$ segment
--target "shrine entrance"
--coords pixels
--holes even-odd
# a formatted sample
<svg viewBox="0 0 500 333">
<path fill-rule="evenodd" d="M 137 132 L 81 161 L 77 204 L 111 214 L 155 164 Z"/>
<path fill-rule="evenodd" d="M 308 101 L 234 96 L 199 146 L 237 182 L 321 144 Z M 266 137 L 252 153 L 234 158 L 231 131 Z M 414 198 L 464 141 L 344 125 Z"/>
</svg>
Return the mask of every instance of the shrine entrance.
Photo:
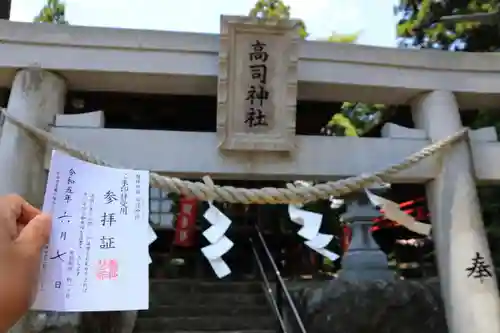
<svg viewBox="0 0 500 333">
<path fill-rule="evenodd" d="M 220 204 L 216 203 L 217 207 L 233 221 L 226 235 L 234 244 L 233 248 L 222 257 L 231 269 L 231 274 L 223 279 L 236 281 L 261 280 L 261 275 L 254 252 L 254 248 L 266 273 L 267 279 L 275 280 L 275 274 L 270 263 L 269 257 L 258 235 L 259 230 L 262 235 L 269 252 L 278 266 L 283 277 L 287 279 L 306 279 L 327 277 L 329 272 L 334 270 L 333 265 L 302 244 L 304 240 L 297 235 L 298 227 L 288 219 L 288 205 L 258 205 Z M 191 246 L 182 246 L 176 245 L 175 236 L 176 232 L 175 228 L 155 230 L 159 238 L 151 246 L 151 256 L 153 261 L 150 267 L 150 276 L 154 279 L 162 279 L 166 278 L 214 280 L 218 279 L 207 260 L 201 252 L 201 248 L 210 244 L 202 234 L 210 225 L 203 217 L 203 213 L 197 213 L 195 231 L 192 235 L 194 239 Z M 282 186 L 274 182 L 226 181 L 217 183 L 223 185 L 259 187 Z M 206 203 L 198 202 L 198 212 L 206 212 Z M 329 209 L 329 202 L 325 201 L 324 206 L 325 214 Z M 338 223 L 328 223 L 328 225 L 338 225 Z M 332 217 L 326 214 L 327 218 Z"/>
</svg>

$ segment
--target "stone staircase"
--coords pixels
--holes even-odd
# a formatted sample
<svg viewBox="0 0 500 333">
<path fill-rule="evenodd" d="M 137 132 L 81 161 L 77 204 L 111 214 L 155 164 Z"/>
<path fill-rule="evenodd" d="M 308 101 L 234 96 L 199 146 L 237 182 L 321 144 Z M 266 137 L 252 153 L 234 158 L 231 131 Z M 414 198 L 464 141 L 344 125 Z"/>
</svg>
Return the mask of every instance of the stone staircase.
<svg viewBox="0 0 500 333">
<path fill-rule="evenodd" d="M 255 282 L 227 282 L 223 281 L 209 282 L 202 280 L 152 280 L 150 288 L 150 309 L 146 311 L 139 311 L 134 333 L 163 333 L 167 332 L 186 333 L 218 332 L 271 333 L 276 332 L 277 324 L 273 311 L 269 306 L 264 293 L 260 284 Z"/>
</svg>

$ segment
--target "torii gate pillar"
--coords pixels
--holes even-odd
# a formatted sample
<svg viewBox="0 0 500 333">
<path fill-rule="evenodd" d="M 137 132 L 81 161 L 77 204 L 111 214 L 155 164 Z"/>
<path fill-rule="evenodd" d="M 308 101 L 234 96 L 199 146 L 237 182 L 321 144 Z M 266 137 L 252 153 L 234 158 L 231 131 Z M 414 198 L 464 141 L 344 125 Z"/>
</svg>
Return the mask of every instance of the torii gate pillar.
<svg viewBox="0 0 500 333">
<path fill-rule="evenodd" d="M 495 273 L 481 215 L 472 168 L 471 153 L 467 142 L 463 141 L 444 151 L 441 160 L 441 169 L 439 175 L 427 185 L 427 195 L 433 228 L 433 235 L 439 271 L 442 295 L 445 305 L 448 328 L 451 333 L 467 333 L 471 332 L 492 333 L 500 333 L 500 304 Z M 458 105 L 453 93 L 445 91 L 435 91 L 422 95 L 413 102 L 413 116 L 416 127 L 426 130 L 428 137 L 434 142 L 449 136 L 462 128 Z M 485 268 L 491 275 L 482 276 L 481 268 Z"/>
<path fill-rule="evenodd" d="M 31 138 L 20 128 L 5 120 L 2 128 L 0 140 L 0 175 L 3 179 L 0 183 L 0 195 L 16 193 L 22 196 L 32 204 L 41 207 L 45 190 L 46 175 L 44 167 L 45 146 L 39 144 Z M 7 108 L 9 113 L 21 121 L 45 130 L 53 123 L 56 115 L 63 113 L 66 93 L 66 85 L 63 79 L 54 73 L 33 69 L 25 69 L 19 71 L 16 75 L 13 82 Z"/>
<path fill-rule="evenodd" d="M 0 143 L 0 195 L 15 193 L 22 196 L 33 205 L 40 207 L 43 202 L 47 175 L 44 168 L 44 159 L 46 148 L 31 138 L 20 128 L 6 120 L 1 128 Z M 21 121 L 45 130 L 54 122 L 56 114 L 63 113 L 66 94 L 66 85 L 63 79 L 57 75 L 43 70 L 25 69 L 17 73 L 13 82 L 7 108 L 9 113 Z M 32 331 L 29 327 L 31 323 L 28 317 L 22 320 L 8 332 L 14 333 Z"/>
</svg>

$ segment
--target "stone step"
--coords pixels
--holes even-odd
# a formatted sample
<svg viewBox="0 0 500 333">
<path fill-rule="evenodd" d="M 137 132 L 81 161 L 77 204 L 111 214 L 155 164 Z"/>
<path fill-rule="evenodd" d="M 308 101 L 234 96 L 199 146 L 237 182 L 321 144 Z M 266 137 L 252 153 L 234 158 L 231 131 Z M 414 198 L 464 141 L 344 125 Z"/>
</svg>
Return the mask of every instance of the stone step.
<svg viewBox="0 0 500 333">
<path fill-rule="evenodd" d="M 264 293 L 254 294 L 222 293 L 170 293 L 163 291 L 161 292 L 157 290 L 150 290 L 150 308 L 152 308 L 163 305 L 188 306 L 197 305 L 218 307 L 225 307 L 230 306 L 235 307 L 239 307 L 247 305 L 266 305 L 268 304 Z"/>
<path fill-rule="evenodd" d="M 222 315 L 227 316 L 263 316 L 270 315 L 272 311 L 267 304 L 260 306 L 251 305 L 235 306 L 232 304 L 228 304 L 224 306 L 201 305 L 193 304 L 183 306 L 173 305 L 152 307 L 149 310 L 139 311 L 138 316 L 142 318 L 175 317 L 184 317 L 189 316 L 193 317 L 212 316 Z"/>
<path fill-rule="evenodd" d="M 197 317 L 159 318 L 137 318 L 134 332 L 149 332 L 194 331 L 241 331 L 250 330 L 255 331 L 276 329 L 276 319 L 272 316 L 212 316 L 210 317 Z"/>
<path fill-rule="evenodd" d="M 254 293 L 262 293 L 262 285 L 258 282 L 243 282 L 221 281 L 192 280 L 188 279 L 176 280 L 162 279 L 152 279 L 150 283 L 150 289 L 152 293 L 180 293 L 184 294 L 189 293 Z"/>
</svg>

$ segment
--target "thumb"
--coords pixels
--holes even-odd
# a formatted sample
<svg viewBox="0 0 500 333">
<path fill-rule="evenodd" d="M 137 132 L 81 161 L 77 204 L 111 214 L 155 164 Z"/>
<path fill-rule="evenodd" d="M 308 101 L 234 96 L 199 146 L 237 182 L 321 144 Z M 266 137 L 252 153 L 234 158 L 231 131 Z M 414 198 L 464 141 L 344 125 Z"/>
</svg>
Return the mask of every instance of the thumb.
<svg viewBox="0 0 500 333">
<path fill-rule="evenodd" d="M 35 217 L 23 228 L 18 237 L 16 241 L 17 244 L 22 250 L 25 254 L 32 255 L 39 255 L 41 250 L 48 242 L 50 237 L 51 231 L 51 217 L 46 214 L 40 214 Z"/>
</svg>

